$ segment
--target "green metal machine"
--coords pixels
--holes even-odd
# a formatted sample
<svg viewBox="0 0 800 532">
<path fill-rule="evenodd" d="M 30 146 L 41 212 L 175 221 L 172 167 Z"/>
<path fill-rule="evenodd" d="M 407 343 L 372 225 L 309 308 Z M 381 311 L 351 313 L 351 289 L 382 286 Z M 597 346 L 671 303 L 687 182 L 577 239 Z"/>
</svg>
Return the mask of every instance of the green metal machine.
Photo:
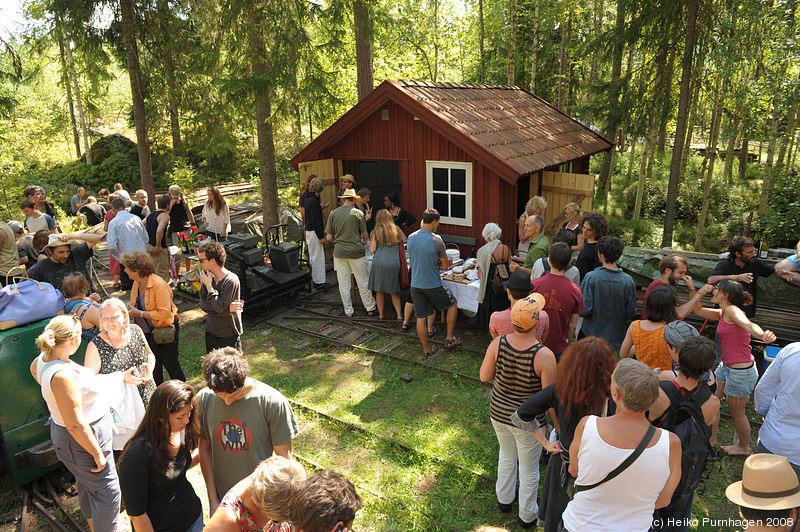
<svg viewBox="0 0 800 532">
<path fill-rule="evenodd" d="M 15 485 L 20 486 L 39 478 L 61 466 L 50 439 L 49 412 L 41 393 L 41 389 L 30 373 L 30 364 L 39 354 L 35 341 L 49 321 L 48 319 L 0 332 L 0 392 L 3 398 L 0 408 L 0 435 L 2 439 L 2 461 L 4 470 L 10 475 Z M 86 344 L 84 340 L 79 350 L 71 359 L 82 365 Z"/>
</svg>

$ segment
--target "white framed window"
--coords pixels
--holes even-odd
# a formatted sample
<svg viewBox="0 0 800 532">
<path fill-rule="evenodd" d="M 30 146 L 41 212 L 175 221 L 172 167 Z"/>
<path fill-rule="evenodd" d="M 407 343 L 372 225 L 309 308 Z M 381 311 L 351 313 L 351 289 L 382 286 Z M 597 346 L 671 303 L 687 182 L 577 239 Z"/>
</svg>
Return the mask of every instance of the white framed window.
<svg viewBox="0 0 800 532">
<path fill-rule="evenodd" d="M 440 215 L 440 223 L 465 226 L 472 226 L 472 163 L 448 161 L 426 161 L 426 175 L 427 205 L 439 211 Z"/>
</svg>

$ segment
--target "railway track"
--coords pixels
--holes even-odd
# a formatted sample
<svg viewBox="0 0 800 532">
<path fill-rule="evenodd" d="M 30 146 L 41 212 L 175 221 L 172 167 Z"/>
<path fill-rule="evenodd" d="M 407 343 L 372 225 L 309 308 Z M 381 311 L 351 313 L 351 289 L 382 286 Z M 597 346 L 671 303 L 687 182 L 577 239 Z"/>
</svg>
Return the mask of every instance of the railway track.
<svg viewBox="0 0 800 532">
<path fill-rule="evenodd" d="M 22 488 L 16 488 L 16 495 L 22 499 L 21 506 L 0 515 L 0 524 L 16 522 L 21 532 L 29 532 L 31 525 L 31 517 L 34 513 L 53 530 L 61 532 L 85 532 L 89 528 L 83 526 L 71 513 L 64 504 L 61 495 L 55 491 L 51 478 L 57 477 L 61 485 L 72 481 L 65 477 L 66 469 L 61 469 Z M 60 513 L 66 519 L 66 523 L 59 519 L 55 512 Z M 76 494 L 70 494 L 67 496 L 76 496 Z"/>
</svg>

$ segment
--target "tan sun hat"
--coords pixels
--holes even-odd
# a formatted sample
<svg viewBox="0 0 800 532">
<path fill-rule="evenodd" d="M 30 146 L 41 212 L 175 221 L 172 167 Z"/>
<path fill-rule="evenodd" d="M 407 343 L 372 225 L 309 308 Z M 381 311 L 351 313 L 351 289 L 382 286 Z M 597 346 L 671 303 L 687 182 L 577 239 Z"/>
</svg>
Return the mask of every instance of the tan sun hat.
<svg viewBox="0 0 800 532">
<path fill-rule="evenodd" d="M 338 198 L 343 199 L 355 199 L 357 200 L 361 198 L 360 196 L 355 193 L 354 189 L 350 188 L 349 188 L 344 191 L 343 195 L 339 196 L 338 197 Z"/>
<path fill-rule="evenodd" d="M 59 238 L 60 234 L 50 234 L 48 238 L 48 242 L 45 246 L 45 248 L 54 248 L 66 245 L 68 245 L 71 247 L 75 247 L 79 243 L 75 240 L 71 239 L 63 241 Z"/>
<path fill-rule="evenodd" d="M 726 490 L 726 497 L 737 505 L 760 510 L 782 510 L 800 507 L 800 482 L 787 457 L 763 453 L 749 456 L 745 461 L 742 475 L 743 479 L 728 486 Z"/>
<path fill-rule="evenodd" d="M 356 181 L 353 175 L 348 173 L 340 177 L 340 183 L 343 181 L 347 181 L 351 182 L 354 186 L 356 183 Z"/>
</svg>

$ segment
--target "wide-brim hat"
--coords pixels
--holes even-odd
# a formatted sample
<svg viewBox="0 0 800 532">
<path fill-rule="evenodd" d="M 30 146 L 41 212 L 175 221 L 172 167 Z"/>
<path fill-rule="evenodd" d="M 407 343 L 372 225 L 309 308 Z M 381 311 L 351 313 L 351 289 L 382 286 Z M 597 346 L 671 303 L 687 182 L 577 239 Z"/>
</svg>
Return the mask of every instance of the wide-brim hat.
<svg viewBox="0 0 800 532">
<path fill-rule="evenodd" d="M 68 245 L 72 248 L 79 244 L 77 241 L 72 239 L 65 241 L 60 240 L 59 234 L 50 234 L 48 238 L 48 243 L 43 247 L 48 248 L 54 248 L 66 245 Z"/>
<path fill-rule="evenodd" d="M 349 188 L 344 191 L 343 195 L 338 196 L 338 198 L 343 199 L 355 199 L 357 200 L 361 198 L 352 188 Z"/>
<path fill-rule="evenodd" d="M 787 457 L 763 453 L 750 455 L 745 461 L 741 481 L 735 482 L 729 485 L 726 490 L 726 497 L 737 505 L 760 510 L 782 510 L 800 507 L 800 482 Z"/>
<path fill-rule="evenodd" d="M 513 325 L 523 330 L 528 330 L 532 329 L 538 325 L 539 313 L 544 307 L 545 303 L 545 299 L 541 294 L 533 293 L 522 299 L 516 301 L 511 311 L 511 321 Z"/>
<path fill-rule="evenodd" d="M 530 274 L 523 270 L 514 270 L 509 276 L 508 280 L 503 283 L 506 288 L 517 291 L 523 291 L 525 290 L 530 291 L 534 289 L 534 286 L 530 278 Z"/>
<path fill-rule="evenodd" d="M 340 182 L 346 180 L 356 185 L 356 181 L 353 175 L 348 173 L 344 175 L 339 178 Z"/>
</svg>

